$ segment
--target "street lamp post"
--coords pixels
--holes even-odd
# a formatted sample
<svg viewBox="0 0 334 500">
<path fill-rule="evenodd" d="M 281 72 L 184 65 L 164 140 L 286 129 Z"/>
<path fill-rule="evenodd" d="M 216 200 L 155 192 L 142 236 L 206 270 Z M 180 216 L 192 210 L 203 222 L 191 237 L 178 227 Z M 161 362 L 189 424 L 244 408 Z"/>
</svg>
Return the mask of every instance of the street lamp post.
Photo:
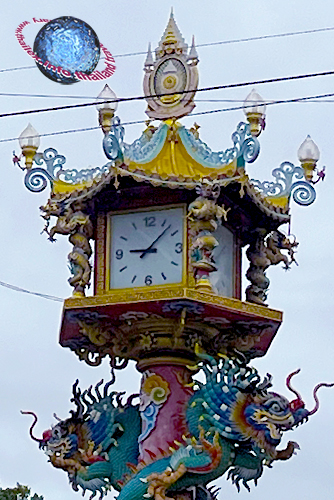
<svg viewBox="0 0 334 500">
<path fill-rule="evenodd" d="M 25 158 L 25 164 L 27 169 L 31 169 L 33 162 L 34 157 L 38 148 L 40 144 L 40 138 L 38 133 L 33 126 L 29 123 L 27 127 L 23 130 L 19 137 L 19 142 L 22 152 L 22 153 Z"/>
<path fill-rule="evenodd" d="M 244 112 L 248 121 L 250 124 L 250 129 L 252 136 L 258 137 L 264 128 L 265 124 L 265 115 L 266 107 L 265 102 L 261 96 L 253 89 L 246 98 L 244 102 Z"/>
<path fill-rule="evenodd" d="M 97 102 L 96 106 L 98 110 L 99 114 L 99 123 L 105 135 L 110 131 L 111 127 L 111 123 L 118 106 L 117 97 L 113 90 L 106 84 L 103 89 L 97 97 L 96 102 Z"/>
<path fill-rule="evenodd" d="M 320 152 L 318 147 L 315 143 L 308 134 L 306 138 L 300 146 L 298 150 L 298 158 L 302 166 L 306 180 L 310 182 L 313 177 L 313 173 L 317 163 L 320 157 Z"/>
</svg>

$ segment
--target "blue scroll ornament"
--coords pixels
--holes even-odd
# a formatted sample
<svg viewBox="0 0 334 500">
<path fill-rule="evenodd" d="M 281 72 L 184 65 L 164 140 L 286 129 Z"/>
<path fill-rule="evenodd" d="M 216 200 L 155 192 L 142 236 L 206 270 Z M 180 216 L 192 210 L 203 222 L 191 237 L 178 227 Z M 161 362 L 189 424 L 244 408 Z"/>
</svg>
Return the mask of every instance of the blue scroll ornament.
<svg viewBox="0 0 334 500">
<path fill-rule="evenodd" d="M 216 152 L 212 151 L 206 143 L 194 137 L 193 133 L 183 127 L 179 129 L 179 134 L 184 145 L 188 153 L 197 161 L 208 167 L 220 167 L 226 165 L 239 158 L 242 157 L 245 162 L 250 163 L 254 162 L 258 156 L 260 149 L 260 147 L 258 139 L 250 134 L 250 128 L 248 123 L 240 122 L 232 136 L 233 147 L 225 150 Z"/>
<path fill-rule="evenodd" d="M 105 154 L 108 159 L 114 162 L 118 160 L 123 161 L 123 140 L 125 132 L 124 128 L 121 124 L 119 117 L 115 117 L 112 122 L 111 129 L 103 138 L 103 149 Z"/>
<path fill-rule="evenodd" d="M 253 179 L 251 181 L 255 188 L 256 188 L 265 196 L 273 198 L 289 197 L 292 195 L 293 200 L 298 204 L 303 206 L 307 206 L 313 203 L 316 198 L 316 192 L 313 186 L 308 182 L 304 180 L 299 180 L 304 178 L 304 172 L 302 167 L 296 166 L 289 162 L 283 162 L 279 167 L 273 170 L 272 174 L 276 181 L 263 181 L 263 182 Z"/>
</svg>

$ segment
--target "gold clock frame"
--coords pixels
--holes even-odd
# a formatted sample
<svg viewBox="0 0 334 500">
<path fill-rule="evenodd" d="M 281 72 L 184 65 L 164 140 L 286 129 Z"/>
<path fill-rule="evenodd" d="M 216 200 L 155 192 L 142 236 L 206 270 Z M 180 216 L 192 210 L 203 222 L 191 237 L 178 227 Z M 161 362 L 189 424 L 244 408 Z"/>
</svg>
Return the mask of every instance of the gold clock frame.
<svg viewBox="0 0 334 500">
<path fill-rule="evenodd" d="M 167 288 L 177 288 L 190 285 L 189 280 L 189 266 L 188 251 L 189 247 L 187 215 L 187 205 L 184 203 L 180 204 L 176 204 L 146 207 L 116 211 L 111 211 L 105 214 L 98 215 L 97 224 L 96 258 L 95 265 L 96 272 L 95 287 L 95 292 L 97 295 L 104 294 L 113 295 L 122 294 L 128 291 L 136 291 L 141 292 L 144 290 L 159 290 Z M 112 216 L 117 215 L 144 212 L 161 211 L 180 207 L 183 211 L 183 239 L 182 262 L 182 278 L 180 282 L 167 284 L 118 288 L 110 288 L 111 265 L 112 223 Z"/>
</svg>

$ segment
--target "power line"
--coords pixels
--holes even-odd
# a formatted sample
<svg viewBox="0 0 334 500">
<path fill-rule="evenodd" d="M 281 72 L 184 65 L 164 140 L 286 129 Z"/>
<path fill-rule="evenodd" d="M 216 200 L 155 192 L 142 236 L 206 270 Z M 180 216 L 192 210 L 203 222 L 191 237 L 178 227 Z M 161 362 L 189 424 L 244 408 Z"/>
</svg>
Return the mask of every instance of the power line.
<svg viewBox="0 0 334 500">
<path fill-rule="evenodd" d="M 294 103 L 301 102 L 334 102 L 333 100 L 329 101 L 320 101 L 320 99 L 328 97 L 334 97 L 334 93 L 330 93 L 328 94 L 324 94 L 312 96 L 297 98 L 264 102 L 265 106 L 270 106 L 278 104 Z M 188 117 L 232 111 L 243 110 L 252 105 L 246 106 L 242 105 L 233 107 L 219 109 L 203 111 L 202 112 L 190 113 Z M 91 127 L 61 131 L 53 132 L 49 133 L 39 134 L 40 137 L 52 136 L 65 134 L 89 131 L 100 129 L 100 126 L 94 126 L 96 127 Z M 121 126 L 126 126 L 138 124 L 142 124 L 147 122 L 146 118 L 145 120 L 140 120 L 128 122 L 121 123 Z M 18 137 L 13 138 L 1 139 L 0 143 L 3 143 L 15 141 L 19 139 Z"/>
<path fill-rule="evenodd" d="M 262 84 L 296 80 L 325 76 L 334 75 L 334 70 L 323 72 L 297 75 L 286 77 L 280 77 L 268 79 L 258 80 L 250 82 L 232 83 L 234 84 L 221 85 L 206 87 L 195 90 L 185 90 L 176 93 L 180 94 L 185 94 L 197 92 L 202 92 L 227 89 L 250 86 L 254 86 Z M 93 102 L 53 107 L 5 113 L 0 114 L 0 118 L 14 116 L 24 115 L 45 112 L 85 107 L 96 106 L 97 102 Z M 161 94 L 153 94 L 146 96 L 135 96 L 123 98 L 118 98 L 111 100 L 106 100 L 107 103 L 132 102 L 152 98 L 158 98 L 171 95 L 169 93 L 165 93 Z"/>
<path fill-rule="evenodd" d="M 303 102 L 319 102 L 319 99 L 330 97 L 334 97 L 334 93 L 330 93 L 328 94 L 324 94 L 313 96 L 308 96 L 299 98 L 295 98 L 283 100 L 270 101 L 263 103 L 267 106 L 270 106 L 280 104 L 292 103 Z M 191 116 L 211 114 L 227 111 L 233 111 L 242 109 L 246 109 L 248 107 L 252 107 L 252 105 L 247 106 L 241 105 L 243 106 L 238 106 L 227 108 L 215 110 L 211 110 L 195 113 L 191 113 L 190 117 Z"/>
<path fill-rule="evenodd" d="M 63 302 L 63 299 L 58 297 L 53 296 L 40 293 L 31 291 L 0 281 L 0 286 L 2 286 L 6 288 L 8 288 L 14 291 L 25 293 L 33 295 L 50 300 L 56 301 L 59 302 Z"/>
<path fill-rule="evenodd" d="M 87 96 L 67 95 L 46 94 L 39 94 L 19 93 L 6 93 L 0 92 L 0 96 L 11 97 L 19 97 L 40 98 L 61 98 L 84 99 L 88 99 L 93 100 L 91 99 L 96 99 L 96 97 Z"/>
<path fill-rule="evenodd" d="M 65 95 L 47 94 L 40 94 L 18 93 L 4 93 L 0 92 L 0 96 L 11 97 L 24 97 L 35 98 L 33 97 L 40 98 L 62 98 L 83 99 L 96 99 L 96 97 L 88 96 Z M 193 102 L 216 103 L 243 103 L 245 99 L 205 99 L 201 99 L 195 98 Z M 322 100 L 321 102 L 327 103 L 334 102 L 333 100 Z"/>
<path fill-rule="evenodd" d="M 28 69 L 35 69 L 36 67 L 36 65 L 32 66 L 28 66 L 12 68 L 2 69 L 0 69 L 0 73 L 8 72 L 12 71 L 16 71 Z"/>
<path fill-rule="evenodd" d="M 322 28 L 307 30 L 293 32 L 289 32 L 276 34 L 236 39 L 226 40 L 216 42 L 212 42 L 197 44 L 196 47 L 204 47 L 222 45 L 255 41 L 270 39 L 287 37 L 318 33 L 322 32 L 333 31 L 334 27 L 326 27 Z M 129 53 L 119 54 L 112 56 L 115 58 L 128 57 L 133 56 L 146 55 L 148 51 L 144 51 L 140 52 L 135 52 Z M 18 67 L 14 68 L 0 69 L 0 73 L 29 69 L 36 69 L 36 64 L 31 66 Z"/>
<path fill-rule="evenodd" d="M 236 39 L 227 40 L 215 42 L 211 42 L 199 44 L 196 44 L 196 48 L 220 45 L 239 43 L 247 42 L 256 41 L 274 38 L 280 38 L 294 36 L 299 35 L 310 34 L 329 31 L 333 31 L 334 27 L 325 27 L 327 28 L 322 28 L 292 32 L 281 33 L 279 34 L 266 35 Z M 114 55 L 114 58 L 126 57 L 142 55 L 146 55 L 147 51 L 143 52 L 136 52 Z"/>
</svg>

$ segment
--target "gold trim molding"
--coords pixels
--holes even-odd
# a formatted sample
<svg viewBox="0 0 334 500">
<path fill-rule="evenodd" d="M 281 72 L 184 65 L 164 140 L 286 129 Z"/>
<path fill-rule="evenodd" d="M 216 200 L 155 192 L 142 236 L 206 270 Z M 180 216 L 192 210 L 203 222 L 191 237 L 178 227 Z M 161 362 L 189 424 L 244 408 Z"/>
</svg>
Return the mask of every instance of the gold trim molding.
<svg viewBox="0 0 334 500">
<path fill-rule="evenodd" d="M 148 289 L 138 289 L 129 291 L 119 290 L 95 296 L 78 298 L 72 297 L 65 299 L 64 306 L 65 311 L 70 309 L 85 308 L 127 303 L 131 304 L 139 302 L 148 302 L 162 300 L 181 299 L 179 298 L 194 300 L 209 305 L 216 305 L 232 312 L 243 312 L 250 315 L 260 316 L 263 318 L 270 319 L 281 322 L 284 314 L 278 310 L 267 308 L 267 307 L 242 301 L 238 299 L 223 297 L 210 293 L 199 291 L 186 287 L 172 285 L 172 286 L 162 288 L 156 287 Z"/>
</svg>

